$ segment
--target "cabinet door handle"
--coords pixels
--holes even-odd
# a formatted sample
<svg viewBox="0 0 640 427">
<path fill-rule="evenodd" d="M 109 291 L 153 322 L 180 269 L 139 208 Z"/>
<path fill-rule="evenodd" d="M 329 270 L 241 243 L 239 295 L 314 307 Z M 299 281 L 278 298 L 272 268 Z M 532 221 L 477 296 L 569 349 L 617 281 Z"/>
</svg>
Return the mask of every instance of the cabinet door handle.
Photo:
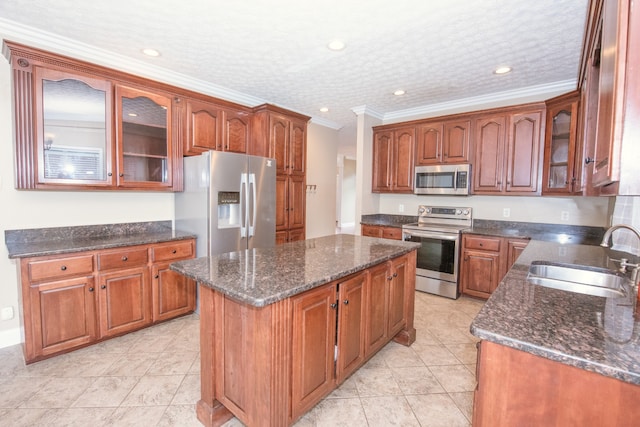
<svg viewBox="0 0 640 427">
<path fill-rule="evenodd" d="M 93 292 L 94 290 L 94 288 L 92 287 L 90 287 L 88 288 L 89 292 Z"/>
<path fill-rule="evenodd" d="M 124 177 L 124 175 L 125 174 L 121 173 L 120 172 L 119 177 Z"/>
<path fill-rule="evenodd" d="M 393 276 L 388 276 L 387 279 L 389 281 L 391 281 L 393 278 Z"/>
<path fill-rule="evenodd" d="M 590 157 L 587 157 L 585 160 L 585 164 L 587 165 L 591 163 L 594 163 L 595 161 L 595 159 Z"/>
<path fill-rule="evenodd" d="M 101 285 L 101 289 L 106 289 L 106 285 Z"/>
<path fill-rule="evenodd" d="M 154 278 L 157 279 L 159 278 L 159 274 L 157 275 L 155 275 Z"/>
<path fill-rule="evenodd" d="M 329 306 L 333 309 L 336 309 L 337 307 L 337 303 L 333 303 Z"/>
<path fill-rule="evenodd" d="M 59 268 L 63 271 L 66 271 L 67 269 L 68 268 L 64 265 L 63 265 Z"/>
<path fill-rule="evenodd" d="M 344 305 L 348 305 L 349 303 L 349 301 L 350 300 L 346 299 L 343 301 Z"/>
<path fill-rule="evenodd" d="M 175 248 L 173 251 L 172 249 L 172 254 L 176 254 L 177 252 L 177 251 Z"/>
<path fill-rule="evenodd" d="M 394 278 L 398 276 L 397 272 L 394 272 L 393 275 Z"/>
<path fill-rule="evenodd" d="M 122 261 L 127 261 L 128 259 L 128 257 L 127 256 L 123 256 L 122 259 Z"/>
<path fill-rule="evenodd" d="M 107 176 L 111 177 L 112 176 L 112 172 L 108 172 L 107 175 Z"/>
<path fill-rule="evenodd" d="M 483 247 L 483 243 L 480 243 L 479 246 L 482 247 Z"/>
</svg>

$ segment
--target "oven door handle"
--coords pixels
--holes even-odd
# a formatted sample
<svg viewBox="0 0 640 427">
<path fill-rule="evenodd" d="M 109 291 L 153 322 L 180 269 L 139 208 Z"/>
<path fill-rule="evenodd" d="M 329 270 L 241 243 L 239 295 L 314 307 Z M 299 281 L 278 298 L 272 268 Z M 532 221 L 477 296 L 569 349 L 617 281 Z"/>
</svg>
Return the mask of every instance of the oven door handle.
<svg viewBox="0 0 640 427">
<path fill-rule="evenodd" d="M 431 238 L 450 241 L 455 241 L 459 239 L 459 234 L 453 235 L 446 235 L 437 233 L 421 232 L 405 231 L 405 234 L 410 237 L 422 237 Z"/>
</svg>

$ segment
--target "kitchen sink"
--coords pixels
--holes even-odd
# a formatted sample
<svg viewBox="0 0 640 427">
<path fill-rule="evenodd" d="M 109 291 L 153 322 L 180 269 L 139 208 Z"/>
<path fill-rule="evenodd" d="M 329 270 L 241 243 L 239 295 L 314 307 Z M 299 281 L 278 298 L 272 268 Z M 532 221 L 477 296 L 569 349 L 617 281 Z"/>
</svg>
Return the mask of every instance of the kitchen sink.
<svg viewBox="0 0 640 427">
<path fill-rule="evenodd" d="M 556 263 L 544 261 L 533 261 L 530 267 L 527 280 L 533 284 L 566 291 L 596 296 L 617 298 L 626 297 L 633 287 L 632 281 L 620 272 L 596 267 Z"/>
</svg>

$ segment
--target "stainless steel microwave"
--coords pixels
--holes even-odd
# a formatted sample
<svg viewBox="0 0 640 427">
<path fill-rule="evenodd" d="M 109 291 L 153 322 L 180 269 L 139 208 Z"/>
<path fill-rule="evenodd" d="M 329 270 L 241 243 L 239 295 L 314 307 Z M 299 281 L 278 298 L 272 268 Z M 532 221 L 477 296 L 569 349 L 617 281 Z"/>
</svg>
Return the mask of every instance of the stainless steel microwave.
<svg viewBox="0 0 640 427">
<path fill-rule="evenodd" d="M 457 165 L 441 165 L 419 166 L 415 166 L 414 194 L 426 195 L 469 195 L 471 183 L 471 164 L 459 164 Z"/>
</svg>

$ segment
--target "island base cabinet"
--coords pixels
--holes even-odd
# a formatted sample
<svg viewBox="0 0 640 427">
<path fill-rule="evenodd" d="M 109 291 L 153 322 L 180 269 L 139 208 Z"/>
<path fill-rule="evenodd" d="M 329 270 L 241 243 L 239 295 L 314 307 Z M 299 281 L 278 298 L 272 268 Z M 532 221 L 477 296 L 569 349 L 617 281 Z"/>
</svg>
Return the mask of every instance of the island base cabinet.
<svg viewBox="0 0 640 427">
<path fill-rule="evenodd" d="M 474 398 L 473 427 L 526 426 L 579 426 L 583 427 L 628 426 L 638 422 L 640 418 L 640 386 L 567 365 L 512 348 L 482 340 L 478 353 L 477 378 L 478 383 Z"/>
<path fill-rule="evenodd" d="M 200 285 L 201 398 L 197 405 L 197 418 L 206 426 L 220 426 L 234 416 L 247 426 L 287 426 L 292 424 L 359 368 L 383 346 L 392 339 L 406 345 L 412 344 L 416 338 L 413 323 L 416 251 L 392 260 L 262 307 L 257 307 L 237 301 L 207 286 Z M 376 286 L 385 305 L 393 302 L 392 306 L 373 310 L 368 306 L 375 293 L 371 293 L 370 270 L 384 272 Z M 382 316 L 383 339 L 371 336 L 372 328 L 366 328 L 374 312 Z M 365 349 L 366 340 L 376 340 L 375 344 Z"/>
</svg>

